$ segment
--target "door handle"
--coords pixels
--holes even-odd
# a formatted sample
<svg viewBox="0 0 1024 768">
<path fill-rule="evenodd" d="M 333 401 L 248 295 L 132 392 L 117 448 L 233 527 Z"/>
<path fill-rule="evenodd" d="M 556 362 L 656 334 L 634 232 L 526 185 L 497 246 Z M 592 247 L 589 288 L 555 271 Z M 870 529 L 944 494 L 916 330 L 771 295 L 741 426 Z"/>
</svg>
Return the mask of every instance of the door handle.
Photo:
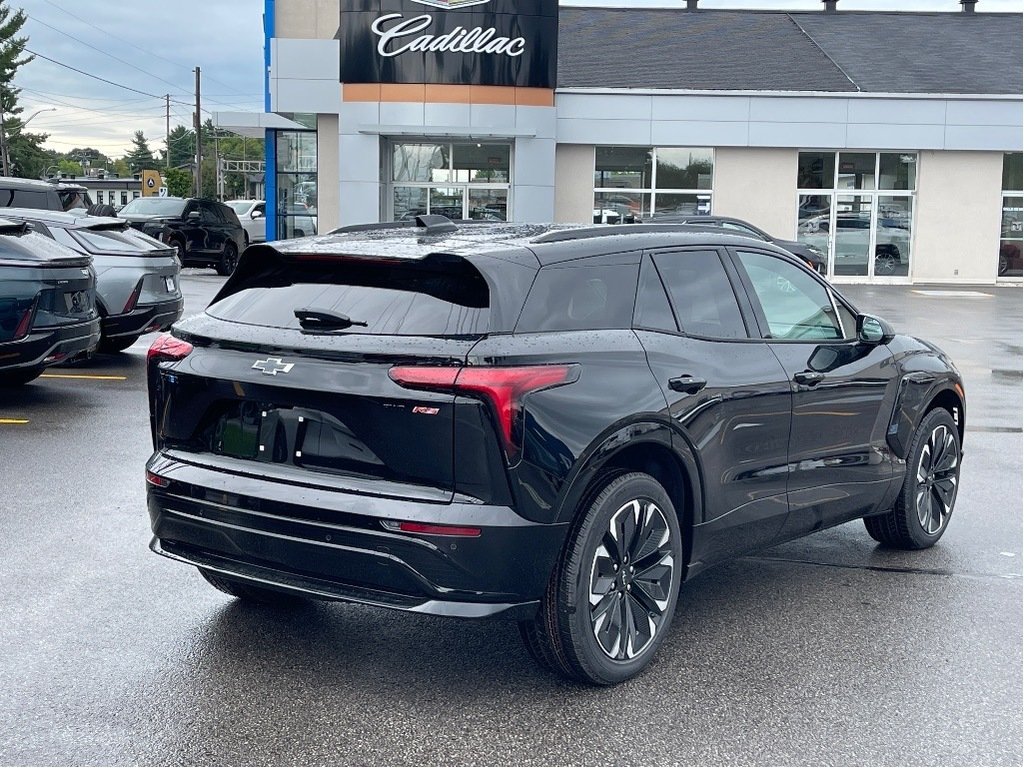
<svg viewBox="0 0 1024 768">
<path fill-rule="evenodd" d="M 695 394 L 707 386 L 706 379 L 695 377 L 688 375 L 681 376 L 669 379 L 668 383 L 671 390 L 688 394 Z"/>
<path fill-rule="evenodd" d="M 793 377 L 795 383 L 812 387 L 815 386 L 825 378 L 825 374 L 818 372 L 805 371 L 796 373 Z"/>
</svg>

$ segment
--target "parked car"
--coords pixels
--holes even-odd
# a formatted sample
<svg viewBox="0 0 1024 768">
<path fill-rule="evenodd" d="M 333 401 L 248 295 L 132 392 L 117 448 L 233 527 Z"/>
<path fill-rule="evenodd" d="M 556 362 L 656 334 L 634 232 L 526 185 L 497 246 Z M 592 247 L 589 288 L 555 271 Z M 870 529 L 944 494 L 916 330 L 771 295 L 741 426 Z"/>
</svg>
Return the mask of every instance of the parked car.
<svg viewBox="0 0 1024 768">
<path fill-rule="evenodd" d="M 213 266 L 220 275 L 230 275 L 245 244 L 244 231 L 234 210 L 223 203 L 193 198 L 153 197 L 140 197 L 131 201 L 119 211 L 118 216 L 130 222 L 136 229 L 174 247 L 182 264 L 186 266 Z"/>
<path fill-rule="evenodd" d="M 48 366 L 91 353 L 96 348 L 100 338 L 100 321 L 95 305 L 95 277 L 89 257 L 70 250 L 30 230 L 25 222 L 0 218 L 0 386 L 22 385 L 38 377 Z"/>
<path fill-rule="evenodd" d="M 1000 276 L 1019 276 L 1024 268 L 1024 260 L 1022 260 L 1022 250 L 1020 241 L 1002 241 L 1000 245 L 997 274 Z"/>
<path fill-rule="evenodd" d="M 0 208 L 16 207 L 60 211 L 64 210 L 63 202 L 55 185 L 44 181 L 9 177 L 0 177 Z"/>
<path fill-rule="evenodd" d="M 772 236 L 754 225 L 740 219 L 722 216 L 698 215 L 687 216 L 665 215 L 657 215 L 644 221 L 651 223 L 679 223 L 710 227 L 719 227 L 725 230 L 773 244 L 799 257 L 811 268 L 823 275 L 827 274 L 827 254 L 815 246 L 795 241 L 783 240 Z"/>
<path fill-rule="evenodd" d="M 4 212 L 10 220 L 27 222 L 33 230 L 91 258 L 96 275 L 96 305 L 101 318 L 102 337 L 99 348 L 106 352 L 116 352 L 127 348 L 143 334 L 168 329 L 182 315 L 183 299 L 180 288 L 180 263 L 173 248 L 130 227 L 126 220 L 26 209 L 11 209 Z"/>
<path fill-rule="evenodd" d="M 83 185 L 67 182 L 59 182 L 56 184 L 58 195 L 61 200 L 62 210 L 67 211 L 80 211 L 84 213 L 92 208 L 95 204 L 90 195 L 88 188 Z"/>
<path fill-rule="evenodd" d="M 871 232 L 870 217 L 864 214 L 852 213 L 837 213 L 834 244 L 837 274 L 868 274 L 866 269 Z M 909 255 L 910 230 L 900 226 L 888 226 L 885 220 L 880 219 L 876 228 L 875 265 L 875 275 L 893 275 L 902 262 L 904 255 Z M 801 238 L 804 242 L 822 252 L 828 251 L 830 216 L 815 216 L 800 223 Z"/>
<path fill-rule="evenodd" d="M 668 633 L 682 580 L 728 558 L 862 517 L 871 536 L 890 546 L 913 550 L 933 546 L 947 528 L 955 501 L 965 420 L 963 381 L 950 360 L 932 344 L 897 334 L 882 320 L 863 313 L 789 252 L 765 242 L 687 226 L 560 226 L 452 222 L 431 215 L 414 222 L 348 227 L 325 237 L 251 247 L 205 313 L 181 322 L 154 343 L 147 358 L 154 452 L 147 465 L 148 503 L 156 553 L 196 566 L 211 585 L 240 599 L 273 602 L 305 595 L 443 616 L 516 618 L 529 653 L 548 669 L 594 684 L 615 684 L 643 670 Z"/>
<path fill-rule="evenodd" d="M 266 238 L 266 205 L 264 200 L 228 200 L 224 204 L 232 208 L 240 221 L 244 231 L 244 243 L 246 247 L 251 243 L 264 242 Z"/>
</svg>

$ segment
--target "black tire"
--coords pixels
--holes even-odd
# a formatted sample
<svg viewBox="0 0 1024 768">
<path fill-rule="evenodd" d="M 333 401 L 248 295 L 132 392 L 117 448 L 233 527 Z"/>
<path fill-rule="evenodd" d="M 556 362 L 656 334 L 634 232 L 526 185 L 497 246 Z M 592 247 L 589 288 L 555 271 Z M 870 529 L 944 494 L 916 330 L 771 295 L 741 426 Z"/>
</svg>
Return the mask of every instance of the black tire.
<svg viewBox="0 0 1024 768">
<path fill-rule="evenodd" d="M 962 453 L 959 433 L 950 413 L 942 408 L 936 408 L 927 414 L 916 430 L 908 456 L 906 477 L 894 507 L 885 514 L 864 518 L 864 524 L 870 536 L 884 545 L 905 550 L 918 550 L 933 546 L 943 535 L 951 518 L 957 494 Z"/>
<path fill-rule="evenodd" d="M 12 371 L 0 372 L 0 387 L 13 387 L 25 385 L 39 377 L 43 372 L 45 368 L 39 367 L 38 368 L 20 369 Z"/>
<path fill-rule="evenodd" d="M 250 238 L 249 233 L 243 230 L 243 250 L 249 247 L 250 243 Z"/>
<path fill-rule="evenodd" d="M 891 275 L 895 273 L 897 266 L 901 261 L 900 253 L 896 246 L 890 246 L 888 249 L 877 251 L 875 261 L 875 275 Z"/>
<path fill-rule="evenodd" d="M 299 596 L 235 580 L 203 568 L 198 568 L 201 575 L 208 583 L 218 590 L 241 600 L 265 605 L 284 606 L 296 605 L 304 600 Z"/>
<path fill-rule="evenodd" d="M 682 536 L 675 508 L 664 489 L 654 478 L 642 473 L 628 473 L 612 479 L 591 502 L 584 507 L 553 574 L 537 617 L 519 625 L 528 653 L 544 667 L 581 682 L 602 685 L 621 683 L 639 673 L 650 663 L 669 630 L 678 597 L 682 571 Z M 645 627 L 638 624 L 640 618 L 648 621 Z"/>
<path fill-rule="evenodd" d="M 103 337 L 101 340 L 98 348 L 100 352 L 111 354 L 122 352 L 133 344 L 138 340 L 139 336 L 130 336 L 126 337 L 113 337 L 115 338 Z"/>
<path fill-rule="evenodd" d="M 225 246 L 220 259 L 215 268 L 217 273 L 222 276 L 227 276 L 231 275 L 237 265 L 238 257 L 237 247 L 234 244 L 229 242 Z"/>
<path fill-rule="evenodd" d="M 171 246 L 175 249 L 178 259 L 183 266 L 185 265 L 186 251 L 184 241 L 176 238 L 171 241 Z"/>
</svg>

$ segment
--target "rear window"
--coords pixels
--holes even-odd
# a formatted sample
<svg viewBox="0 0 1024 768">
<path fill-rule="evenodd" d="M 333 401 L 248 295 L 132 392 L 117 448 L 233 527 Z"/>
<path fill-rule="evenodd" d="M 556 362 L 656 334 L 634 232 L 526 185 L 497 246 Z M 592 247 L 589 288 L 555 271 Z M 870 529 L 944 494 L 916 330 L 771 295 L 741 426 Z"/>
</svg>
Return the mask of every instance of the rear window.
<svg viewBox="0 0 1024 768">
<path fill-rule="evenodd" d="M 584 265 L 546 267 L 538 273 L 516 328 L 517 333 L 625 328 L 631 328 L 639 265 L 596 266 Z"/>
<path fill-rule="evenodd" d="M 286 285 L 243 288 L 210 306 L 206 313 L 218 319 L 258 326 L 302 330 L 294 312 L 298 309 L 313 309 L 347 316 L 355 323 L 366 323 L 337 331 L 332 335 L 353 334 L 448 337 L 477 337 L 488 333 L 490 322 L 489 295 L 487 283 L 476 269 L 464 262 L 431 269 L 421 264 L 398 265 L 360 264 L 352 259 L 332 268 L 314 264 L 304 269 L 293 267 L 288 270 L 290 279 Z"/>
<path fill-rule="evenodd" d="M 51 191 L 36 191 L 16 189 L 0 189 L 0 207 L 26 208 L 48 210 L 63 210 L 60 200 L 55 189 Z"/>
</svg>

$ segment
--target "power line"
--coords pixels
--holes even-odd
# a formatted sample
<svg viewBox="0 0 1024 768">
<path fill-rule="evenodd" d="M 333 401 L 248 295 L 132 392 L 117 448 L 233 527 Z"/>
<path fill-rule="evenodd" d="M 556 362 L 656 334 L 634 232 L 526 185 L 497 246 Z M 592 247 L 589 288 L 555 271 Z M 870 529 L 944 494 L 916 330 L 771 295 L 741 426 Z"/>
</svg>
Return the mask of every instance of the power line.
<svg viewBox="0 0 1024 768">
<path fill-rule="evenodd" d="M 50 5 L 66 14 L 112 38 L 146 54 L 146 55 L 160 60 L 191 72 L 193 68 L 189 66 L 167 59 L 155 53 L 151 50 L 144 49 L 123 38 L 119 37 L 108 31 L 64 8 L 51 0 L 44 0 Z M 227 84 L 212 77 L 206 76 L 210 82 L 218 83 L 234 93 L 241 95 L 250 95 L 248 94 L 243 94 Z M 254 94 L 261 96 L 264 94 Z"/>
<path fill-rule="evenodd" d="M 181 91 L 181 86 L 152 73 L 142 69 L 134 64 L 90 44 L 81 39 L 30 15 L 26 14 L 27 18 L 75 41 L 116 61 L 175 88 Z"/>
<path fill-rule="evenodd" d="M 134 88 L 97 76 L 74 67 L 26 48 L 23 48 L 25 52 L 35 57 L 48 61 L 64 68 L 116 87 L 145 96 L 162 100 L 165 96 L 154 94 Z M 171 100 L 177 103 L 187 106 L 191 106 L 186 102 Z"/>
</svg>

